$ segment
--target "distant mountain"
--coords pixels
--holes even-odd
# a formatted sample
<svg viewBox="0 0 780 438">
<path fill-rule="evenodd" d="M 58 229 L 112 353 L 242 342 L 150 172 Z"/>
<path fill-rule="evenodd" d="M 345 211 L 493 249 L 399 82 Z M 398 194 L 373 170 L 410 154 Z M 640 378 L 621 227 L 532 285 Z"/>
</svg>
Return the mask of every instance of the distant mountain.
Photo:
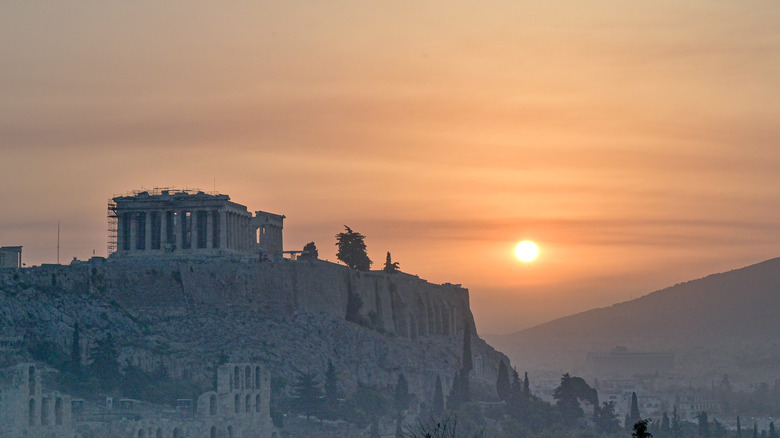
<svg viewBox="0 0 780 438">
<path fill-rule="evenodd" d="M 677 373 L 684 376 L 708 379 L 725 373 L 743 379 L 776 379 L 780 370 L 780 257 L 754 265 L 679 284 L 633 300 L 565 317 L 509 335 L 488 337 L 490 343 L 508 355 L 519 370 L 584 370 L 588 352 L 605 352 L 616 346 L 623 346 L 636 352 L 665 351 L 676 353 Z"/>
</svg>

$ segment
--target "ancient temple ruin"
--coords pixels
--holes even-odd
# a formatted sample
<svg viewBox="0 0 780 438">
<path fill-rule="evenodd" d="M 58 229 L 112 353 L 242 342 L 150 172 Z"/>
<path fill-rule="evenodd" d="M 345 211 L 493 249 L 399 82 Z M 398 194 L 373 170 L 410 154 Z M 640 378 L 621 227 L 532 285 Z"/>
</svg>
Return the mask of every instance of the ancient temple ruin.
<svg viewBox="0 0 780 438">
<path fill-rule="evenodd" d="M 114 197 L 109 203 L 109 256 L 218 256 L 233 255 L 258 257 L 279 257 L 282 253 L 282 229 L 285 216 L 261 211 L 251 212 L 243 205 L 231 201 L 229 195 L 184 189 L 152 189 L 133 192 L 127 195 Z"/>
</svg>

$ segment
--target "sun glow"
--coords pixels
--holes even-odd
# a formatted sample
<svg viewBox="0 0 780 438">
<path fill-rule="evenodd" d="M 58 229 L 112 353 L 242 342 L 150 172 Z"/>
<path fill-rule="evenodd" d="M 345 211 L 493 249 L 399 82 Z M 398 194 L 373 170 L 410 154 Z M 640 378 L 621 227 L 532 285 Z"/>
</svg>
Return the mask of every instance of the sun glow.
<svg viewBox="0 0 780 438">
<path fill-rule="evenodd" d="M 539 251 L 537 246 L 534 242 L 525 240 L 517 244 L 515 248 L 515 254 L 518 259 L 524 262 L 530 262 L 534 260 L 537 256 Z"/>
</svg>

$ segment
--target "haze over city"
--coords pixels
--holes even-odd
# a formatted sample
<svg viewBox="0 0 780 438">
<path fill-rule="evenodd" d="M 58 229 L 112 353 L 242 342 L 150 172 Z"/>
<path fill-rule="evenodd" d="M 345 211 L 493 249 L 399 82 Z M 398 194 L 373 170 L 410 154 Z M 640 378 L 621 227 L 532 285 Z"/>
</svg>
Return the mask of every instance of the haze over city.
<svg viewBox="0 0 780 438">
<path fill-rule="evenodd" d="M 678 282 L 780 256 L 780 175 L 780 84 L 780 2 L 639 2 L 391 2 L 270 2 L 188 3 L 8 2 L 0 6 L 0 153 L 0 245 L 23 245 L 26 265 L 57 262 L 57 226 L 60 222 L 60 262 L 106 255 L 106 200 L 134 189 L 170 186 L 216 190 L 251 209 L 285 214 L 285 249 L 299 249 L 314 240 L 323 259 L 335 260 L 335 236 L 346 225 L 365 235 L 368 253 L 378 270 L 388 250 L 404 271 L 438 283 L 459 283 L 468 288 L 478 330 L 485 333 L 509 333 L 568 314 L 633 298 Z M 540 245 L 539 258 L 523 264 L 512 253 L 517 242 L 528 239 Z"/>
</svg>

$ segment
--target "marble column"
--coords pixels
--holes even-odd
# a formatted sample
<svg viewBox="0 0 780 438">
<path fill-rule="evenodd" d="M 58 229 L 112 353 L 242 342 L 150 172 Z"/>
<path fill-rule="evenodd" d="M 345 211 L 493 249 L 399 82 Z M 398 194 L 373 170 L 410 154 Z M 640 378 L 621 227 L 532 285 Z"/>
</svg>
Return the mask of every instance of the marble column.
<svg viewBox="0 0 780 438">
<path fill-rule="evenodd" d="M 206 249 L 213 249 L 213 230 L 214 226 L 213 217 L 213 210 L 207 210 L 206 215 L 206 225 L 205 229 L 206 235 Z"/>
<path fill-rule="evenodd" d="M 221 249 L 227 249 L 227 212 L 223 210 L 219 212 L 219 225 L 220 234 L 219 232 L 220 246 Z"/>
<path fill-rule="evenodd" d="M 145 237 L 144 248 L 147 252 L 152 249 L 152 216 L 151 212 L 146 212 L 142 213 L 145 215 Z"/>
<path fill-rule="evenodd" d="M 160 219 L 160 251 L 165 252 L 167 241 L 167 211 L 163 210 L 158 212 Z"/>
<path fill-rule="evenodd" d="M 130 219 L 129 223 L 130 233 L 129 245 L 128 249 L 132 251 L 137 249 L 136 245 L 137 243 L 137 213 L 133 211 L 130 215 Z"/>
<path fill-rule="evenodd" d="M 183 220 L 181 211 L 176 211 L 174 217 L 174 223 L 173 230 L 174 234 L 175 246 L 176 251 L 180 251 L 182 248 L 182 224 Z"/>
</svg>

